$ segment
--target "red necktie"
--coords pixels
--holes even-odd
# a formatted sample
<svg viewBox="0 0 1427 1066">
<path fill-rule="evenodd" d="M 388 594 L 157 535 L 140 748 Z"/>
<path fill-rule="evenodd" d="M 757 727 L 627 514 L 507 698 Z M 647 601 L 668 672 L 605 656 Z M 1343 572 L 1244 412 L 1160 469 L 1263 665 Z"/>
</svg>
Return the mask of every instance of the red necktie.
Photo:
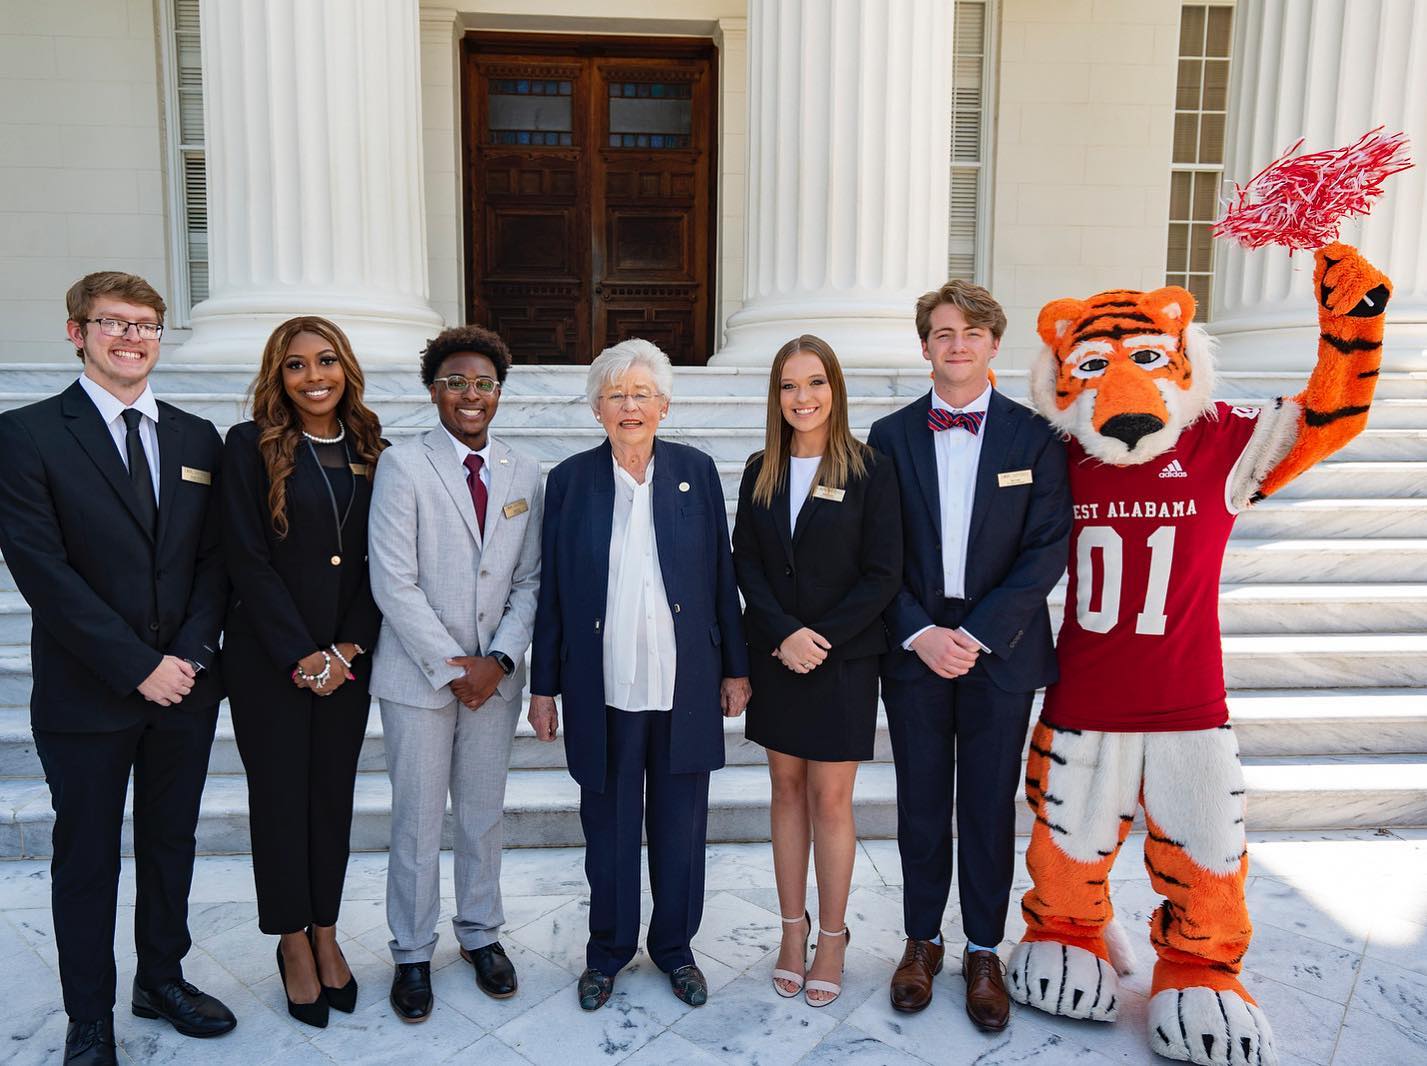
<svg viewBox="0 0 1427 1066">
<path fill-rule="evenodd" d="M 464 459 L 464 464 L 468 472 L 468 485 L 472 498 L 477 522 L 483 538 L 488 491 L 480 475 L 483 464 L 482 456 L 472 452 Z"/>
<path fill-rule="evenodd" d="M 976 436 L 986 413 L 982 411 L 949 411 L 933 407 L 928 410 L 928 426 L 932 431 L 937 432 L 954 428 L 961 428 Z"/>
</svg>

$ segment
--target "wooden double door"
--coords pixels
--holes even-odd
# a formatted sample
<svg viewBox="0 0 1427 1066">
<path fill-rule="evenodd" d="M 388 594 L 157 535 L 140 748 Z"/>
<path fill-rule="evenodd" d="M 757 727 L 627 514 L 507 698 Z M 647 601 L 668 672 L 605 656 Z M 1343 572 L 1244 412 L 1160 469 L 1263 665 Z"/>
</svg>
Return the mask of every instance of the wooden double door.
<svg viewBox="0 0 1427 1066">
<path fill-rule="evenodd" d="M 498 331 L 519 363 L 587 363 L 605 347 L 632 336 L 657 343 L 677 365 L 704 365 L 713 350 L 713 260 L 716 90 L 713 43 L 695 40 L 471 34 L 465 41 L 463 92 L 466 134 L 468 319 Z"/>
</svg>

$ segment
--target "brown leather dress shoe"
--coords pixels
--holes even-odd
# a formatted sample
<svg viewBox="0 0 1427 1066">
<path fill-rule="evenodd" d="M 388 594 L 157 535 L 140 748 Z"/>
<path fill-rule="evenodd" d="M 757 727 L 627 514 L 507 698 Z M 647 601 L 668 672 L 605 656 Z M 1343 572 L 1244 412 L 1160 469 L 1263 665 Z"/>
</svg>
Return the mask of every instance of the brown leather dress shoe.
<svg viewBox="0 0 1427 1066">
<path fill-rule="evenodd" d="M 895 1010 L 906 1012 L 919 1012 L 931 1002 L 933 977 L 942 970 L 944 958 L 944 945 L 925 940 L 919 940 L 908 938 L 902 959 L 893 975 L 891 986 L 891 1004 Z"/>
<path fill-rule="evenodd" d="M 1009 1020 L 1009 1000 L 1004 984 L 1004 965 L 994 951 L 964 952 L 962 958 L 963 973 L 967 984 L 966 1011 L 973 1023 L 983 1030 L 998 1031 L 1005 1029 Z"/>
</svg>

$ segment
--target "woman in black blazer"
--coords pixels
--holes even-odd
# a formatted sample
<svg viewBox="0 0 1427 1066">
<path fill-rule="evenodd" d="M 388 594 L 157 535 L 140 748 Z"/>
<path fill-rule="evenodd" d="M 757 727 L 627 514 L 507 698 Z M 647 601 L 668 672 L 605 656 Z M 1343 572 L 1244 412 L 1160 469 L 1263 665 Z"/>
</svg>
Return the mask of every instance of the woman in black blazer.
<svg viewBox="0 0 1427 1066">
<path fill-rule="evenodd" d="M 233 724 L 248 779 L 252 853 L 261 931 L 281 936 L 276 957 L 293 1018 L 325 1027 L 329 1007 L 349 1012 L 355 1008 L 357 985 L 336 942 L 335 929 L 348 855 L 356 767 L 368 719 L 370 657 L 381 623 L 368 580 L 366 530 L 374 467 L 383 444 L 378 419 L 363 402 L 363 376 L 347 338 L 336 325 L 320 317 L 298 317 L 281 324 L 268 340 L 252 391 L 254 420 L 234 426 L 227 435 L 221 491 L 225 524 L 225 553 L 233 588 L 225 626 L 224 651 Z"/>
<path fill-rule="evenodd" d="M 770 370 L 765 449 L 751 458 L 743 476 L 733 540 L 735 568 L 745 601 L 752 689 L 745 735 L 766 747 L 772 786 L 771 824 L 775 871 L 784 924 L 783 943 L 773 977 L 774 990 L 788 998 L 803 990 L 810 1006 L 823 1007 L 839 996 L 844 954 L 850 937 L 844 921 L 856 846 L 852 796 L 858 761 L 874 757 L 879 657 L 888 645 L 880 615 L 901 586 L 902 534 L 898 485 L 892 465 L 854 438 L 849 428 L 846 387 L 835 354 L 826 342 L 806 334 L 782 346 Z M 814 842 L 820 913 L 820 952 L 805 970 L 811 920 L 805 909 L 809 843 Z"/>
</svg>

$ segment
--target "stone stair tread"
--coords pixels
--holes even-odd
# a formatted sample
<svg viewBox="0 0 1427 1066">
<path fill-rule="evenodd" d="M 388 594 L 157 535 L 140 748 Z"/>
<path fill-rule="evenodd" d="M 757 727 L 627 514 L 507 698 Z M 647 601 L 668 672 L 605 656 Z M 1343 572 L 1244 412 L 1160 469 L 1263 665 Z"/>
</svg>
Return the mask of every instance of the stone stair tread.
<svg viewBox="0 0 1427 1066">
<path fill-rule="evenodd" d="M 1326 653 L 1335 654 L 1374 653 L 1427 654 L 1427 633 L 1311 633 L 1307 634 L 1243 634 L 1222 636 L 1222 643 L 1226 656 L 1247 653 L 1266 654 L 1289 653 Z"/>
</svg>

